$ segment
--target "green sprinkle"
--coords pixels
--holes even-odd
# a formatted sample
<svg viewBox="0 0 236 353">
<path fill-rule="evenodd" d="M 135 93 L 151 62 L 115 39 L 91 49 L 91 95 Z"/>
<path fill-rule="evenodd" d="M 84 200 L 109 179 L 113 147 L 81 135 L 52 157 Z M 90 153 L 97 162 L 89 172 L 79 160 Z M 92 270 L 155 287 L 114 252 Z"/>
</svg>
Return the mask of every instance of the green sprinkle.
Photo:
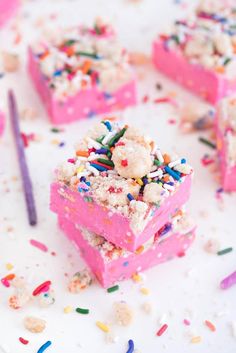
<svg viewBox="0 0 236 353">
<path fill-rule="evenodd" d="M 202 137 L 199 137 L 199 141 L 210 147 L 214 149 L 216 149 L 216 145 L 212 142 Z"/>
<path fill-rule="evenodd" d="M 124 134 L 127 129 L 125 128 L 124 128 L 119 132 L 112 138 L 111 139 L 108 144 L 109 147 L 111 147 L 116 143 L 119 141 L 119 140 Z"/>
<path fill-rule="evenodd" d="M 55 127 L 51 129 L 51 132 L 56 133 L 62 132 L 61 131 L 61 130 Z"/>
<path fill-rule="evenodd" d="M 159 160 L 155 159 L 154 161 L 154 165 L 161 166 L 162 164 Z"/>
<path fill-rule="evenodd" d="M 172 35 L 171 38 L 172 39 L 177 43 L 175 44 L 178 44 L 179 46 L 180 42 L 179 37 L 176 35 Z"/>
<path fill-rule="evenodd" d="M 76 308 L 76 312 L 82 314 L 89 314 L 89 309 L 81 308 L 77 307 L 79 308 Z"/>
<path fill-rule="evenodd" d="M 96 138 L 96 141 L 100 143 L 102 143 L 103 138 L 104 140 L 105 135 L 102 135 L 98 138 Z M 103 148 L 106 148 L 104 145 Z"/>
<path fill-rule="evenodd" d="M 91 58 L 98 59 L 98 55 L 95 53 L 91 53 L 80 51 L 76 52 L 76 55 L 90 57 Z"/>
<path fill-rule="evenodd" d="M 93 198 L 88 196 L 85 196 L 84 199 L 85 203 L 86 202 L 92 203 L 93 202 Z"/>
<path fill-rule="evenodd" d="M 109 166 L 114 167 L 114 163 L 111 161 L 106 159 L 100 158 L 98 158 L 97 161 L 101 163 L 105 164 Z"/>
<path fill-rule="evenodd" d="M 109 293 L 115 292 L 115 291 L 119 290 L 119 285 L 115 285 L 115 286 L 108 288 L 107 291 Z"/>
<path fill-rule="evenodd" d="M 226 254 L 234 250 L 232 249 L 234 248 L 230 247 L 225 249 L 224 249 L 217 252 L 217 255 L 221 256 L 222 255 Z"/>
<path fill-rule="evenodd" d="M 225 66 L 233 59 L 229 58 L 226 58 L 223 63 L 224 67 Z"/>
<path fill-rule="evenodd" d="M 70 46 L 76 43 L 76 40 L 71 39 L 64 42 L 65 47 L 66 46 Z"/>
</svg>

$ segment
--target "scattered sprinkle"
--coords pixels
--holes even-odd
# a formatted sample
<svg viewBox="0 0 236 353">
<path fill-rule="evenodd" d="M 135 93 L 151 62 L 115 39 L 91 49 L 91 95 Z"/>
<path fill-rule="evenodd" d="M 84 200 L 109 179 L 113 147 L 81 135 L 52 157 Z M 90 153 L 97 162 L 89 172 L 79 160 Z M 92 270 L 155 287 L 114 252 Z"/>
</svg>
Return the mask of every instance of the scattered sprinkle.
<svg viewBox="0 0 236 353">
<path fill-rule="evenodd" d="M 53 343 L 50 341 L 45 342 L 42 346 L 41 346 L 37 352 L 38 353 L 42 353 Z"/>
<path fill-rule="evenodd" d="M 208 328 L 213 332 L 217 331 L 216 330 L 216 329 L 215 325 L 211 322 L 207 320 L 205 320 L 205 323 Z"/>
<path fill-rule="evenodd" d="M 212 149 L 216 149 L 216 144 L 215 144 L 207 139 L 202 137 L 199 137 L 199 141 L 208 146 L 212 148 Z"/>
<path fill-rule="evenodd" d="M 201 336 L 195 336 L 194 338 L 193 336 L 190 342 L 193 343 L 200 343 L 202 339 L 201 340 Z"/>
<path fill-rule="evenodd" d="M 132 339 L 131 338 L 128 342 L 128 349 L 126 353 L 133 353 L 134 351 L 134 343 Z"/>
<path fill-rule="evenodd" d="M 34 296 L 36 296 L 43 292 L 47 291 L 50 285 L 51 285 L 51 281 L 46 281 L 44 282 L 37 287 L 35 289 L 32 294 Z"/>
<path fill-rule="evenodd" d="M 97 321 L 96 324 L 96 326 L 104 332 L 108 333 L 110 330 L 109 326 L 99 321 Z"/>
<path fill-rule="evenodd" d="M 191 324 L 189 320 L 185 319 L 184 318 L 183 323 L 187 326 L 189 326 Z"/>
<path fill-rule="evenodd" d="M 148 288 L 142 287 L 141 286 L 140 291 L 143 295 L 149 295 L 150 294 L 150 290 Z"/>
<path fill-rule="evenodd" d="M 66 308 L 65 306 L 63 310 L 65 314 L 69 314 L 68 313 L 72 312 L 72 310 L 73 310 L 71 306 L 66 306 Z"/>
<path fill-rule="evenodd" d="M 221 256 L 222 255 L 226 254 L 234 250 L 232 249 L 234 248 L 230 247 L 225 249 L 224 249 L 217 252 L 217 255 Z"/>
<path fill-rule="evenodd" d="M 77 307 L 79 308 L 76 308 L 76 312 L 82 314 L 89 314 L 89 309 L 81 308 Z"/>
<path fill-rule="evenodd" d="M 236 284 L 236 271 L 234 272 L 222 280 L 220 284 L 221 289 L 227 289 Z"/>
<path fill-rule="evenodd" d="M 156 335 L 158 336 L 162 336 L 163 333 L 167 330 L 168 326 L 169 325 L 165 324 L 157 331 Z"/>
<path fill-rule="evenodd" d="M 47 252 L 48 250 L 47 246 L 44 244 L 36 240 L 32 239 L 30 239 L 30 244 L 35 247 L 44 252 Z"/>
<path fill-rule="evenodd" d="M 119 290 L 119 285 L 115 285 L 115 286 L 108 288 L 107 291 L 109 293 L 115 292 L 115 291 Z"/>
<path fill-rule="evenodd" d="M 29 341 L 21 337 L 19 337 L 19 341 L 23 344 L 26 345 L 30 342 Z"/>
</svg>

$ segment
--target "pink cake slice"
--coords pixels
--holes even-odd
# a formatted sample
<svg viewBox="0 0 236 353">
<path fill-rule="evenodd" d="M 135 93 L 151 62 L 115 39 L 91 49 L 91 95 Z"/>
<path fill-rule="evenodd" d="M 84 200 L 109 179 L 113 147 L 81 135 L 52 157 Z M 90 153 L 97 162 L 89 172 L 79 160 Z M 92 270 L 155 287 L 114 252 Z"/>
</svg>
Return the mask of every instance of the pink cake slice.
<svg viewBox="0 0 236 353">
<path fill-rule="evenodd" d="M 180 220 L 169 223 L 146 244 L 140 249 L 136 253 L 132 253 L 117 247 L 100 236 L 72 223 L 65 218 L 59 216 L 59 225 L 71 242 L 73 242 L 80 252 L 82 257 L 95 275 L 103 287 L 108 288 L 119 281 L 127 279 L 140 272 L 148 269 L 154 266 L 177 257 L 182 257 L 194 240 L 195 236 L 195 228 L 184 215 Z"/>
<path fill-rule="evenodd" d="M 95 23 L 96 30 L 84 27 L 80 27 L 66 30 L 57 35 L 59 38 L 43 41 L 29 48 L 28 55 L 28 71 L 39 94 L 45 106 L 52 123 L 59 124 L 71 122 L 82 118 L 91 117 L 97 114 L 109 113 L 115 110 L 121 110 L 136 104 L 136 85 L 134 73 L 129 63 L 129 58 L 127 52 L 120 45 L 117 41 L 112 29 L 107 25 Z"/>
<path fill-rule="evenodd" d="M 212 9 L 212 13 L 207 13 L 205 9 L 199 7 L 196 13 L 196 17 L 192 20 L 175 21 L 173 31 L 169 34 L 162 34 L 154 41 L 152 55 L 154 64 L 158 70 L 196 94 L 213 104 L 217 103 L 220 99 L 236 91 L 236 54 L 235 39 L 236 31 L 232 24 L 234 20 L 234 15 L 233 8 L 228 11 L 227 16 L 221 12 L 217 13 L 218 9 Z M 216 25 L 218 29 L 216 33 Z"/>
<path fill-rule="evenodd" d="M 0 137 L 2 135 L 4 130 L 5 124 L 5 116 L 0 110 Z"/>
<path fill-rule="evenodd" d="M 19 0 L 0 0 L 0 27 L 2 27 L 11 17 L 15 15 L 19 6 Z"/>
<path fill-rule="evenodd" d="M 216 122 L 217 146 L 218 153 L 220 165 L 222 186 L 225 191 L 236 191 L 236 96 L 230 97 L 224 99 L 219 103 L 217 111 Z"/>
<path fill-rule="evenodd" d="M 56 180 L 51 186 L 51 200 L 50 204 L 51 210 L 61 217 L 67 217 L 69 221 L 75 224 L 79 224 L 85 228 L 102 236 L 114 244 L 130 251 L 134 251 L 144 243 L 166 223 L 176 211 L 187 202 L 190 194 L 192 174 L 192 168 L 187 164 L 185 159 L 181 159 L 162 153 L 153 141 L 135 128 L 127 126 L 121 126 L 115 122 L 111 123 L 107 119 L 98 124 L 79 144 L 76 153 L 76 157 L 70 158 L 57 169 Z"/>
</svg>

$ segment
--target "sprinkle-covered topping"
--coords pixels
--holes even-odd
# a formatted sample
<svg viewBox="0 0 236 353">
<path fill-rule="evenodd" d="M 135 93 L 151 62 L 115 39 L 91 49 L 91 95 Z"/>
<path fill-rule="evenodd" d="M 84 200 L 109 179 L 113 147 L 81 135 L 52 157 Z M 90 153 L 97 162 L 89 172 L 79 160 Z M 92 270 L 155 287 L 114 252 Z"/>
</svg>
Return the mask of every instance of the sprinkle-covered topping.
<svg viewBox="0 0 236 353">
<path fill-rule="evenodd" d="M 57 99 L 63 101 L 68 97 L 73 96 L 80 90 L 98 86 L 104 91 L 110 93 L 117 89 L 122 85 L 130 80 L 132 73 L 129 64 L 129 58 L 127 52 L 120 45 L 117 41 L 113 30 L 109 25 L 105 24 L 100 19 L 95 22 L 94 27 L 90 28 L 85 26 L 81 27 L 64 29 L 57 29 L 56 33 L 51 33 L 49 38 L 45 41 L 41 41 L 32 47 L 33 52 L 38 61 L 42 73 L 47 81 L 48 85 Z M 105 126 L 109 130 L 109 122 Z"/>
<path fill-rule="evenodd" d="M 208 1 L 210 0 L 203 0 L 197 9 L 194 18 L 180 21 L 180 20 L 175 21 L 173 28 L 170 34 L 161 34 L 160 37 L 166 50 L 174 49 L 178 48 L 191 62 L 199 64 L 206 68 L 214 71 L 218 74 L 225 75 L 230 79 L 236 68 L 236 13 L 235 7 L 233 4 L 226 6 L 224 2 L 220 0 Z"/>
<path fill-rule="evenodd" d="M 102 121 L 90 131 L 76 147 L 76 152 L 74 156 L 60 166 L 57 171 L 57 179 L 80 193 L 87 200 L 94 201 L 105 206 L 114 212 L 119 212 L 131 218 L 131 226 L 142 227 L 147 217 L 147 213 L 152 207 L 157 208 L 170 193 L 174 192 L 183 181 L 186 175 L 192 173 L 192 169 L 187 163 L 185 158 L 177 158 L 161 151 L 149 137 L 145 136 L 135 128 L 126 125 L 122 127 L 116 122 L 107 118 Z"/>
</svg>

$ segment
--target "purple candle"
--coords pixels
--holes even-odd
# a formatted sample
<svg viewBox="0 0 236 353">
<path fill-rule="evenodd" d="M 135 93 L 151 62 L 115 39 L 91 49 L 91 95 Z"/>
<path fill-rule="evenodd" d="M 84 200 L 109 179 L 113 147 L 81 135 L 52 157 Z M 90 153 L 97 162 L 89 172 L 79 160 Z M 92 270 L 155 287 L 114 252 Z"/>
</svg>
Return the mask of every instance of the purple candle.
<svg viewBox="0 0 236 353">
<path fill-rule="evenodd" d="M 21 174 L 23 185 L 24 192 L 26 203 L 28 215 L 30 225 L 36 225 L 37 221 L 37 217 L 34 199 L 31 180 L 29 174 L 28 168 L 25 156 L 24 148 L 19 126 L 19 117 L 16 100 L 14 94 L 11 89 L 8 93 L 8 103 L 11 123 L 17 150 L 18 158 Z"/>
<path fill-rule="evenodd" d="M 221 281 L 220 285 L 221 289 L 227 289 L 236 284 L 236 271 L 234 272 Z"/>
</svg>

